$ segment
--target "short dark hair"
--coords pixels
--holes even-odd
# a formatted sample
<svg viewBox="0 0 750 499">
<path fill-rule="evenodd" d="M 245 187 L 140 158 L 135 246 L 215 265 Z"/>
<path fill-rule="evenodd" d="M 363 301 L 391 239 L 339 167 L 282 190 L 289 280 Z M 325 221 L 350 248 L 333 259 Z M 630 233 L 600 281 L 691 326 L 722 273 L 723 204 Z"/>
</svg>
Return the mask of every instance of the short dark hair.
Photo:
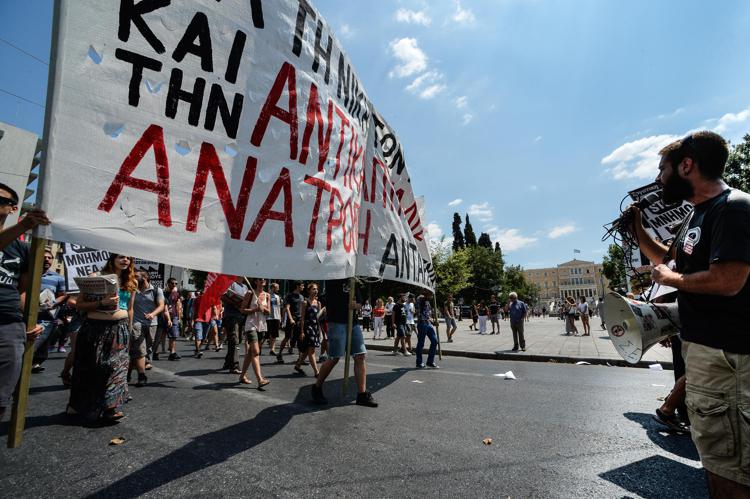
<svg viewBox="0 0 750 499">
<path fill-rule="evenodd" d="M 19 200 L 19 197 L 16 191 L 10 187 L 3 183 L 0 183 L 0 189 L 3 190 L 7 191 L 10 195 L 15 205 L 17 205 Z"/>
<path fill-rule="evenodd" d="M 699 131 L 691 134 L 680 140 L 673 142 L 662 149 L 659 154 L 674 167 L 680 163 L 684 158 L 689 157 L 697 163 L 699 171 L 704 178 L 714 180 L 722 177 L 729 153 L 727 142 L 717 133 L 709 131 Z"/>
</svg>

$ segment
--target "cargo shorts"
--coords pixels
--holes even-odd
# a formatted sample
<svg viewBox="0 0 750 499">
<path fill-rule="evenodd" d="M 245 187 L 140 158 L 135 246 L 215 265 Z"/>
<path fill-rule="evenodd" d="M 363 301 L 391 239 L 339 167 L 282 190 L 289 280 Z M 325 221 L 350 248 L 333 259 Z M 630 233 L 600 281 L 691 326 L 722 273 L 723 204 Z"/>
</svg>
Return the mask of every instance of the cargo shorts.
<svg viewBox="0 0 750 499">
<path fill-rule="evenodd" d="M 691 435 L 705 469 L 721 477 L 750 486 L 750 355 L 732 353 L 684 340 L 682 353 L 686 364 L 686 403 L 691 424 Z"/>
</svg>

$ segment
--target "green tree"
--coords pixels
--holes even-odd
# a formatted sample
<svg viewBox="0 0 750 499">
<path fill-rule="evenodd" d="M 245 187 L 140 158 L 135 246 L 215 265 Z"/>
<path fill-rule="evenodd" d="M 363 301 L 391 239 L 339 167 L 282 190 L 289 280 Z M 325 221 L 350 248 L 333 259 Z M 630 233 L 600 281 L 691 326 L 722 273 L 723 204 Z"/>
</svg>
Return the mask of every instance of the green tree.
<svg viewBox="0 0 750 499">
<path fill-rule="evenodd" d="M 733 146 L 730 150 L 729 156 L 725 170 L 724 179 L 730 186 L 750 193 L 750 134 L 745 134 L 741 143 Z"/>
<path fill-rule="evenodd" d="M 194 270 L 188 270 L 191 274 L 192 279 L 195 285 L 196 290 L 203 291 L 207 277 L 208 273 L 204 271 Z"/>
<path fill-rule="evenodd" d="M 626 278 L 627 280 L 623 251 L 621 247 L 615 244 L 610 244 L 607 255 L 603 256 L 602 271 L 603 275 L 609 280 L 609 286 L 611 290 L 618 290 L 626 287 Z"/>
<path fill-rule="evenodd" d="M 480 235 L 478 242 L 478 246 L 485 247 L 489 249 L 492 249 L 492 242 L 488 234 L 483 232 Z"/>
<path fill-rule="evenodd" d="M 465 298 L 472 299 L 488 299 L 491 294 L 501 285 L 503 277 L 503 267 L 502 260 L 492 249 L 481 246 L 466 247 L 468 255 L 469 266 L 471 270 L 471 277 L 470 282 L 473 286 L 473 290 L 469 292 Z"/>
<path fill-rule="evenodd" d="M 456 212 L 453 217 L 452 229 L 453 237 L 453 250 L 456 251 L 464 248 L 465 246 L 464 238 L 463 234 L 461 230 L 461 225 L 462 221 L 460 215 Z"/>
<path fill-rule="evenodd" d="M 469 265 L 469 252 L 465 249 L 450 252 L 443 246 L 433 249 L 433 264 L 435 268 L 437 278 L 436 293 L 436 297 L 439 303 L 443 302 L 448 294 L 452 294 L 455 298 L 464 290 L 470 286 L 471 274 L 471 269 Z"/>
<path fill-rule="evenodd" d="M 510 292 L 516 292 L 519 298 L 530 305 L 535 304 L 538 300 L 539 294 L 539 290 L 538 286 L 528 282 L 525 277 L 522 267 L 517 265 L 508 265 L 505 269 L 501 297 L 502 302 L 507 300 Z"/>
<path fill-rule="evenodd" d="M 464 235 L 464 239 L 466 247 L 473 247 L 477 245 L 477 241 L 476 236 L 473 230 L 473 228 L 470 222 L 469 216 L 467 213 L 465 218 Z"/>
</svg>

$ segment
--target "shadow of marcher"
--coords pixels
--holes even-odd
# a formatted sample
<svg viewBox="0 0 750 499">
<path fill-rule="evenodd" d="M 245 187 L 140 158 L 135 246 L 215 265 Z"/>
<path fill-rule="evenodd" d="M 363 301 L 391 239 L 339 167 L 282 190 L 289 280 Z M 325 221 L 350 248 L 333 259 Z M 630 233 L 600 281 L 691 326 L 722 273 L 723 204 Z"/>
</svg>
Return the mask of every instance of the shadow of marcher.
<svg viewBox="0 0 750 499">
<path fill-rule="evenodd" d="M 300 389 L 292 402 L 263 409 L 252 419 L 198 436 L 182 447 L 92 494 L 86 497 L 93 498 L 133 498 L 141 496 L 166 484 L 196 472 L 203 472 L 206 468 L 221 463 L 238 454 L 249 450 L 271 438 L 287 426 L 294 416 L 309 413 L 321 411 L 349 404 L 349 400 L 341 400 L 333 395 L 340 393 L 343 380 L 339 379 L 325 382 L 325 388 L 329 398 L 329 404 L 322 406 L 312 405 L 310 390 L 312 381 Z M 368 374 L 367 382 L 372 391 L 381 389 L 393 383 L 410 370 L 395 369 L 384 373 Z M 356 385 L 350 384 L 351 389 L 356 391 Z M 221 389 L 221 386 L 207 389 Z"/>
<path fill-rule="evenodd" d="M 700 460 L 697 450 L 689 434 L 680 434 L 668 429 L 654 420 L 651 414 L 643 413 L 628 412 L 623 414 L 626 418 L 639 424 L 646 430 L 646 434 L 652 442 L 662 449 L 685 459 L 696 461 Z"/>
<path fill-rule="evenodd" d="M 709 497 L 704 476 L 704 471 L 660 455 L 657 455 L 599 474 L 600 477 L 646 499 L 678 498 L 683 499 L 701 498 Z"/>
</svg>

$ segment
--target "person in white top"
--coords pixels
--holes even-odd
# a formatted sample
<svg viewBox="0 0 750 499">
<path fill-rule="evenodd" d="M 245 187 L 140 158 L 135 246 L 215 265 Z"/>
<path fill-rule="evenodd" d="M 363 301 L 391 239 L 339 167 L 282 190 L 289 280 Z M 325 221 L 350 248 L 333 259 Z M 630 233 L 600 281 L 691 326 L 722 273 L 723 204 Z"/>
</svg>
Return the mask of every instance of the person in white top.
<svg viewBox="0 0 750 499">
<path fill-rule="evenodd" d="M 253 289 L 246 294 L 239 311 L 247 315 L 244 328 L 245 338 L 245 358 L 239 380 L 241 384 L 252 384 L 246 375 L 251 363 L 258 383 L 259 390 L 271 382 L 262 376 L 259 358 L 259 345 L 263 334 L 267 331 L 266 316 L 270 311 L 269 306 L 269 295 L 263 290 L 265 283 L 265 279 L 261 278 L 252 279 Z"/>
<path fill-rule="evenodd" d="M 395 305 L 394 298 L 389 296 L 386 303 L 385 308 L 385 314 L 384 318 L 386 327 L 386 333 L 388 338 L 395 337 L 395 325 L 393 315 L 393 309 Z"/>
<path fill-rule="evenodd" d="M 589 311 L 589 307 L 584 296 L 579 297 L 580 302 L 577 306 L 578 311 L 579 311 L 584 331 L 583 336 L 590 336 Z"/>
</svg>

